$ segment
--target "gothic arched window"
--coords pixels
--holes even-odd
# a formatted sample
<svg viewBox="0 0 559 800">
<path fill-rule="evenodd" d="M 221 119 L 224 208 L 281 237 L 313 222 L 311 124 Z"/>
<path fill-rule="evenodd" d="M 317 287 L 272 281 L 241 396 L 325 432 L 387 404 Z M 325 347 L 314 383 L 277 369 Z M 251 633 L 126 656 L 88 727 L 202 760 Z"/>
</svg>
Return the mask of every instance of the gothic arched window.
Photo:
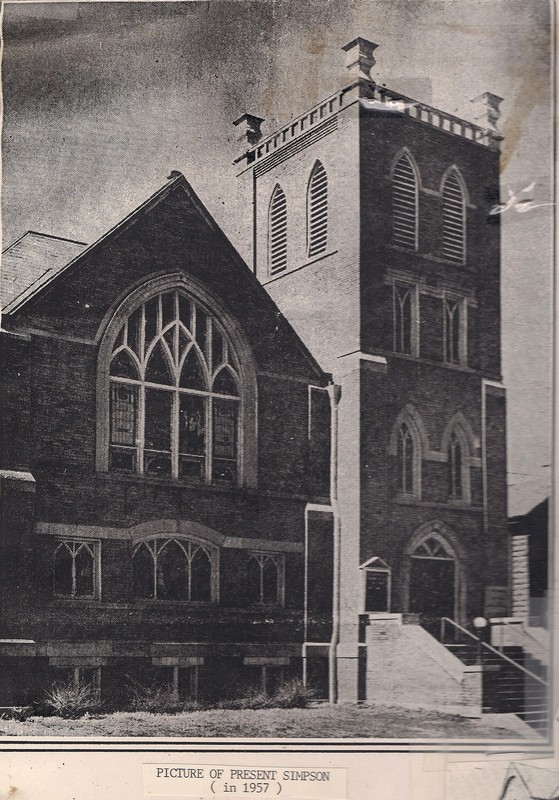
<svg viewBox="0 0 559 800">
<path fill-rule="evenodd" d="M 397 441 L 397 490 L 403 494 L 412 495 L 416 493 L 416 478 L 415 474 L 416 470 L 416 459 L 415 444 L 411 429 L 407 423 L 403 423 L 399 429 Z"/>
<path fill-rule="evenodd" d="M 215 559 L 213 550 L 202 544 L 188 540 L 178 539 L 155 539 L 137 544 L 133 557 L 133 577 L 134 597 L 141 599 L 150 599 L 201 602 L 215 601 Z"/>
<path fill-rule="evenodd" d="M 463 473 L 464 466 L 463 459 L 464 455 L 462 449 L 461 442 L 454 430 L 449 439 L 447 456 L 448 460 L 448 489 L 449 497 L 455 499 L 463 499 L 464 488 Z"/>
<path fill-rule="evenodd" d="M 62 541 L 57 546 L 54 555 L 54 594 L 61 597 L 76 598 L 93 598 L 97 596 L 98 586 L 98 572 L 97 543 L 89 541 Z"/>
<path fill-rule="evenodd" d="M 409 355 L 419 356 L 419 344 L 417 331 L 418 303 L 416 286 L 406 284 L 394 283 L 393 288 L 393 332 L 394 352 Z"/>
<path fill-rule="evenodd" d="M 464 186 L 456 170 L 452 169 L 445 178 L 442 189 L 443 213 L 442 247 L 443 257 L 461 263 L 465 262 L 466 238 L 466 202 Z"/>
<path fill-rule="evenodd" d="M 412 405 L 407 405 L 398 415 L 392 427 L 388 442 L 388 454 L 393 457 L 394 472 L 394 487 L 399 494 L 420 498 L 422 491 L 422 461 L 425 452 L 429 452 L 429 445 L 427 433 L 420 415 Z"/>
<path fill-rule="evenodd" d="M 156 294 L 137 306 L 121 325 L 112 347 L 109 369 L 109 470 L 151 476 L 234 483 L 238 477 L 241 381 L 239 364 L 234 348 L 220 323 L 199 302 L 180 290 L 174 289 Z"/>
<path fill-rule="evenodd" d="M 412 250 L 417 250 L 418 246 L 419 200 L 419 181 L 416 167 L 407 153 L 403 153 L 394 165 L 392 172 L 393 231 L 393 241 L 396 245 Z"/>
<path fill-rule="evenodd" d="M 328 230 L 328 182 L 326 172 L 321 162 L 317 161 L 312 170 L 309 180 L 307 192 L 307 234 L 308 256 L 312 257 L 324 252 L 327 246 Z"/>
<path fill-rule="evenodd" d="M 278 183 L 273 191 L 269 208 L 268 231 L 269 255 L 269 271 L 272 274 L 285 270 L 287 266 L 287 205 L 285 193 Z"/>
<path fill-rule="evenodd" d="M 449 298 L 445 298 L 444 303 L 444 318 L 443 322 L 444 340 L 444 359 L 447 364 L 461 364 L 464 348 L 463 339 L 465 335 L 465 326 L 462 320 L 464 302 L 459 300 L 453 300 Z"/>
<path fill-rule="evenodd" d="M 441 450 L 447 465 L 447 494 L 450 501 L 457 501 L 463 504 L 470 504 L 472 500 L 472 469 L 481 467 L 480 462 L 476 454 L 478 445 L 473 431 L 466 418 L 459 412 L 450 419 L 444 431 L 441 443 Z"/>
</svg>

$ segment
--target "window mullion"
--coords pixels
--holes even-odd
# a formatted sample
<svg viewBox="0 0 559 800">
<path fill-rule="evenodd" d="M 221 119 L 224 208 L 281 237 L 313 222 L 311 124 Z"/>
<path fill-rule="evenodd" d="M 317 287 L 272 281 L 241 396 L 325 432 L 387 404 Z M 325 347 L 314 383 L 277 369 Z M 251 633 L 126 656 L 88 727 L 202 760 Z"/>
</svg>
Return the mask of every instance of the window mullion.
<svg viewBox="0 0 559 800">
<path fill-rule="evenodd" d="M 188 542 L 186 551 L 185 551 L 184 555 L 186 562 L 187 593 L 187 597 L 188 601 L 191 601 L 192 595 L 192 546 L 190 542 Z"/>
<path fill-rule="evenodd" d="M 459 356 L 460 363 L 466 366 L 468 362 L 467 351 L 468 347 L 467 334 L 468 329 L 467 325 L 468 321 L 467 316 L 468 308 L 466 300 L 463 300 L 460 305 L 459 312 L 459 323 L 460 327 L 459 342 L 459 347 L 460 351 Z"/>
<path fill-rule="evenodd" d="M 72 597 L 76 597 L 77 586 L 76 573 L 76 545 L 77 544 L 73 543 L 71 552 L 72 556 Z"/>
<path fill-rule="evenodd" d="M 213 450 L 213 396 L 210 391 L 208 395 L 206 405 L 206 482 L 211 484 L 212 476 Z"/>
<path fill-rule="evenodd" d="M 142 380 L 139 390 L 138 407 L 138 430 L 137 453 L 138 464 L 137 465 L 137 474 L 144 475 L 144 457 L 145 435 L 145 397 L 146 391 L 145 384 Z"/>
<path fill-rule="evenodd" d="M 152 555 L 153 561 L 153 596 L 156 600 L 158 595 L 157 568 L 158 550 L 157 545 L 157 541 L 155 541 L 153 547 Z"/>
<path fill-rule="evenodd" d="M 179 473 L 179 423 L 178 419 L 179 415 L 179 394 L 176 388 L 173 392 L 173 397 L 171 407 L 171 428 L 170 432 L 171 436 L 171 464 L 172 476 L 174 479 L 178 479 Z"/>
<path fill-rule="evenodd" d="M 143 367 L 145 360 L 145 351 L 146 347 L 145 336 L 145 305 L 142 305 L 142 310 L 140 318 L 140 335 L 139 352 L 138 356 L 140 363 L 141 367 Z"/>
</svg>

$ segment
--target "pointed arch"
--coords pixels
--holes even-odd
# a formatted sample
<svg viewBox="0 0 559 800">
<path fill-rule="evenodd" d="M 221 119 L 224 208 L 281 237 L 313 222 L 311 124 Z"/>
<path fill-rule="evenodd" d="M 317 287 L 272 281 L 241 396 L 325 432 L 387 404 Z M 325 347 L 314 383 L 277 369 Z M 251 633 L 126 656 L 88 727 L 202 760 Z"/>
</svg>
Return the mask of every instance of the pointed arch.
<svg viewBox="0 0 559 800">
<path fill-rule="evenodd" d="M 389 454 L 396 455 L 397 438 L 397 434 L 401 426 L 404 422 L 408 423 L 418 441 L 418 444 L 421 450 L 425 454 L 429 452 L 429 437 L 423 420 L 420 414 L 412 404 L 407 404 L 400 412 L 396 418 L 389 437 L 388 450 Z"/>
<path fill-rule="evenodd" d="M 405 556 L 412 556 L 422 544 L 428 539 L 433 537 L 443 545 L 449 555 L 459 561 L 461 561 L 465 558 L 465 554 L 453 529 L 440 519 L 434 519 L 420 525 L 412 534 L 409 538 L 404 551 Z"/>
<path fill-rule="evenodd" d="M 285 270 L 287 266 L 287 202 L 285 193 L 279 183 L 274 188 L 270 200 L 268 216 L 268 235 L 269 269 L 270 274 L 274 274 Z"/>
<path fill-rule="evenodd" d="M 134 593 L 137 598 L 142 599 L 200 602 L 217 602 L 219 582 L 219 554 L 217 548 L 202 539 L 167 533 L 153 538 L 139 540 L 135 546 L 132 559 L 134 579 Z"/>
<path fill-rule="evenodd" d="M 479 446 L 479 441 L 475 435 L 472 426 L 461 411 L 454 414 L 447 423 L 441 441 L 441 452 L 446 452 L 450 435 L 453 430 L 458 429 L 465 441 L 468 457 L 477 461 L 475 454 Z"/>
<path fill-rule="evenodd" d="M 468 194 L 465 182 L 458 168 L 454 164 L 446 170 L 441 182 L 440 192 L 442 200 L 442 251 L 444 258 L 464 264 L 466 258 L 466 211 L 468 199 Z"/>
<path fill-rule="evenodd" d="M 417 250 L 419 243 L 419 201 L 420 173 L 415 160 L 407 148 L 403 148 L 396 155 L 392 163 L 390 173 L 392 184 L 392 218 L 393 244 L 412 250 Z"/>
<path fill-rule="evenodd" d="M 410 611 L 413 604 L 412 577 L 412 565 L 414 561 L 429 560 L 441 560 L 454 564 L 454 578 L 453 597 L 449 598 L 453 606 L 452 618 L 463 625 L 466 621 L 467 576 L 465 566 L 467 562 L 466 555 L 455 532 L 441 520 L 436 519 L 422 524 L 410 536 L 403 551 L 402 568 L 401 574 L 402 578 L 402 608 L 406 611 Z"/>
<path fill-rule="evenodd" d="M 444 460 L 447 464 L 448 495 L 450 500 L 471 504 L 471 465 L 478 463 L 478 459 L 474 456 L 476 449 L 476 440 L 472 428 L 462 413 L 458 412 L 448 422 L 442 437 L 441 450 Z"/>
<path fill-rule="evenodd" d="M 396 490 L 403 495 L 421 497 L 422 459 L 429 450 L 428 437 L 421 417 L 413 406 L 407 405 L 400 413 L 396 419 L 389 438 L 388 451 L 396 460 L 395 482 Z"/>
<path fill-rule="evenodd" d="M 195 280 L 180 273 L 156 276 L 135 288 L 102 323 L 98 359 L 97 388 L 97 444 L 96 461 L 98 472 L 116 471 L 208 483 L 218 482 L 254 486 L 256 481 L 256 410 L 257 394 L 254 358 L 238 323 L 217 298 Z M 210 379 L 223 364 L 235 375 L 236 393 L 224 397 L 212 387 Z M 216 445 L 221 442 L 227 443 L 227 453 L 221 456 Z M 111 373 L 111 361 L 122 352 L 123 365 L 116 361 Z M 200 319 L 206 338 L 200 345 Z M 138 370 L 136 376 L 127 361 L 127 356 Z M 215 330 L 217 334 L 214 348 L 211 340 Z"/>
<path fill-rule="evenodd" d="M 307 188 L 307 242 L 308 256 L 312 257 L 324 252 L 327 246 L 328 234 L 328 182 L 326 170 L 320 160 L 317 160 L 311 171 Z"/>
</svg>

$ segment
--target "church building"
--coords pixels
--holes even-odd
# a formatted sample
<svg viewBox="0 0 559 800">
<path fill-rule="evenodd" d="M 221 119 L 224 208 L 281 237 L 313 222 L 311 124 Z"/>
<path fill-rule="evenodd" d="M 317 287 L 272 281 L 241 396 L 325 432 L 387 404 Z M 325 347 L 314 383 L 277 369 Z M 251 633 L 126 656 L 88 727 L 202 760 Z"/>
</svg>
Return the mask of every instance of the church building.
<svg viewBox="0 0 559 800">
<path fill-rule="evenodd" d="M 499 197 L 499 98 L 487 92 L 472 105 L 473 123 L 377 85 L 371 77 L 376 45 L 360 37 L 346 45 L 347 85 L 269 136 L 262 133 L 263 119 L 247 112 L 235 122 L 239 136 L 238 180 L 251 197 L 250 206 L 232 210 L 251 237 L 250 259 L 245 263 L 180 172 L 134 212 L 91 246 L 29 231 L 4 252 L 2 358 L 4 377 L 1 439 L 0 636 L 0 706 L 27 702 L 58 675 L 95 683 L 102 697 L 122 701 L 124 681 L 166 680 L 178 697 L 216 698 L 256 684 L 268 692 L 288 677 L 301 676 L 333 701 L 365 700 L 482 711 L 482 669 L 451 650 L 461 635 L 471 635 L 473 619 L 493 620 L 510 614 L 506 505 L 505 391 L 500 378 L 500 216 L 490 214 Z"/>
</svg>

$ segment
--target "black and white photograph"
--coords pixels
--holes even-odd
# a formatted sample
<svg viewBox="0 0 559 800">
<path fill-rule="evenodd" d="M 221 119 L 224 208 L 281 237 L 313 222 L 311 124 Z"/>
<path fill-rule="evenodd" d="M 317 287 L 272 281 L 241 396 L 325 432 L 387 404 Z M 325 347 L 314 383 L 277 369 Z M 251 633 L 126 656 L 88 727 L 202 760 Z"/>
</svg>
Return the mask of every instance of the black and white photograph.
<svg viewBox="0 0 559 800">
<path fill-rule="evenodd" d="M 339 746 L 431 746 L 549 748 L 552 734 L 552 415 L 554 200 L 552 5 L 543 0 L 194 0 L 187 2 L 7 2 L 2 5 L 2 176 L 0 504 L 0 747 L 68 742 L 204 742 Z M 467 796 L 503 800 L 559 798 L 519 789 L 530 767 L 511 767 L 508 788 Z"/>
</svg>

